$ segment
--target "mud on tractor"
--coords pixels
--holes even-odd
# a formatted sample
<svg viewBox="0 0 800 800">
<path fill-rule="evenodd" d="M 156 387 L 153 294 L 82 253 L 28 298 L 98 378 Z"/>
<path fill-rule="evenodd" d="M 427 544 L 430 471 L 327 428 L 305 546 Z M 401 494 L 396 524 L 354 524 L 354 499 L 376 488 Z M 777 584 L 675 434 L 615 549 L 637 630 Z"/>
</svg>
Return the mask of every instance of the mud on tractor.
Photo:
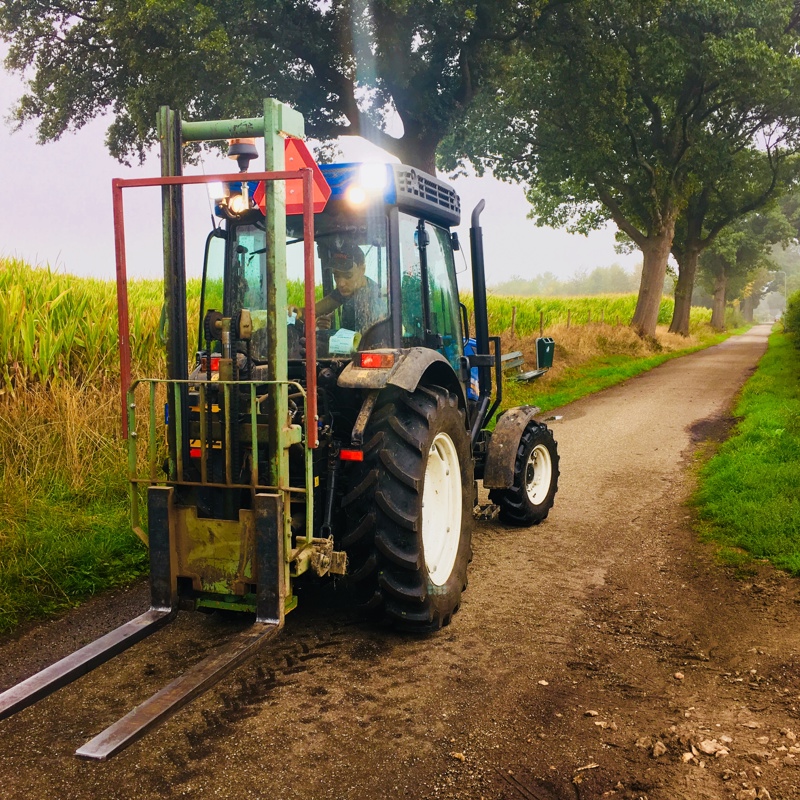
<svg viewBox="0 0 800 800">
<path fill-rule="evenodd" d="M 507 409 L 488 430 L 503 397 L 500 338 L 489 336 L 480 216 L 484 201 L 472 211 L 471 246 L 474 337 L 456 283 L 457 226 L 461 216 L 458 194 L 438 178 L 398 164 L 314 164 L 303 144 L 303 117 L 284 104 L 267 99 L 263 118 L 188 123 L 167 107 L 159 113 L 162 178 L 113 181 L 124 419 L 128 439 L 133 528 L 150 546 L 151 608 L 145 613 L 0 695 L 0 719 L 21 709 L 79 677 L 172 620 L 180 609 L 225 610 L 254 614 L 254 624 L 78 750 L 78 756 L 102 760 L 121 750 L 228 672 L 277 633 L 297 601 L 295 585 L 302 580 L 338 579 L 367 616 L 418 633 L 448 625 L 465 588 L 479 480 L 505 523 L 526 527 L 544 521 L 556 495 L 559 459 L 553 437 L 532 406 Z M 167 364 L 167 378 L 131 380 L 122 191 L 141 185 L 162 186 Z M 221 181 L 216 208 L 217 220 L 206 241 L 196 355 L 190 357 L 184 260 L 183 186 Z M 182 176 L 182 150 L 186 143 L 229 138 L 241 175 Z M 264 137 L 266 171 L 247 172 L 257 150 L 247 137 Z"/>
</svg>

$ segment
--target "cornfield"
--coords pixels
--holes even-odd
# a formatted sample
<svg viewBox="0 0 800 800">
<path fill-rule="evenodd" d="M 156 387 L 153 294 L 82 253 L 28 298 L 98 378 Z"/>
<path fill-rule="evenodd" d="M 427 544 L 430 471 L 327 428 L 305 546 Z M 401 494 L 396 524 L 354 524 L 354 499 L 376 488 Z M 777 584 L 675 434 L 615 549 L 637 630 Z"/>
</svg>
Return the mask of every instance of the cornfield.
<svg viewBox="0 0 800 800">
<path fill-rule="evenodd" d="M 487 299 L 490 332 L 500 334 L 511 330 L 513 317 L 516 336 L 539 335 L 540 318 L 545 328 L 566 324 L 583 325 L 589 322 L 628 325 L 633 317 L 637 298 L 635 294 L 614 295 L 616 294 L 583 297 L 533 297 L 490 295 Z M 666 325 L 670 323 L 674 308 L 674 298 L 662 297 L 657 324 Z M 690 317 L 690 329 L 694 329 L 699 325 L 710 322 L 711 310 L 693 306 Z M 466 297 L 466 304 L 472 314 L 472 297 Z"/>
<path fill-rule="evenodd" d="M 81 278 L 52 271 L 48 268 L 35 268 L 18 259 L 0 257 L 0 353 L 2 360 L 0 379 L 0 395 L 14 395 L 33 387 L 52 387 L 64 384 L 103 386 L 118 381 L 119 365 L 116 286 L 114 281 Z M 164 373 L 164 350 L 161 323 L 164 284 L 158 280 L 132 280 L 128 284 L 131 355 L 133 375 L 156 377 Z M 199 279 L 187 280 L 188 353 L 193 354 L 196 347 L 201 285 Z M 288 289 L 291 302 L 302 304 L 303 287 L 301 282 L 290 282 Z M 214 291 L 210 286 L 209 305 Z"/>
<path fill-rule="evenodd" d="M 101 386 L 118 381 L 119 368 L 116 289 L 113 281 L 80 278 L 55 272 L 47 268 L 34 268 L 19 259 L 0 259 L 0 296 L 2 300 L 0 319 L 0 353 L 3 357 L 0 378 L 0 393 L 14 395 L 34 386 L 51 387 L 64 383 Z M 133 369 L 138 374 L 160 374 L 163 368 L 163 348 L 158 341 L 163 291 L 161 282 L 156 280 L 129 281 L 130 335 Z M 190 319 L 197 319 L 200 281 L 191 281 L 189 288 Z"/>
<path fill-rule="evenodd" d="M 47 268 L 34 268 L 17 258 L 0 259 L 0 297 L 4 298 L 0 318 L 0 353 L 3 357 L 0 378 L 0 393 L 13 395 L 32 386 L 54 386 L 64 382 L 101 386 L 117 381 L 119 372 L 116 291 L 114 281 L 80 278 L 55 272 Z M 489 296 L 488 301 L 490 331 L 499 334 L 509 330 L 515 316 L 515 331 L 518 337 L 538 333 L 541 313 L 545 327 L 567 323 L 568 317 L 575 326 L 589 321 L 628 324 L 633 315 L 636 299 L 634 295 L 606 295 L 580 298 L 550 298 Z M 163 288 L 159 280 L 135 280 L 128 283 L 132 367 L 135 375 L 157 376 L 163 373 L 164 361 L 160 329 Z M 197 338 L 195 323 L 199 315 L 200 280 L 194 279 L 187 282 L 187 314 L 190 321 L 189 352 L 193 354 Z M 673 310 L 672 298 L 663 298 L 658 322 L 668 324 Z M 710 312 L 706 309 L 692 308 L 692 326 L 710 321 Z M 302 303 L 302 284 L 288 286 L 291 301 Z M 471 297 L 466 297 L 467 307 L 472 310 Z"/>
</svg>

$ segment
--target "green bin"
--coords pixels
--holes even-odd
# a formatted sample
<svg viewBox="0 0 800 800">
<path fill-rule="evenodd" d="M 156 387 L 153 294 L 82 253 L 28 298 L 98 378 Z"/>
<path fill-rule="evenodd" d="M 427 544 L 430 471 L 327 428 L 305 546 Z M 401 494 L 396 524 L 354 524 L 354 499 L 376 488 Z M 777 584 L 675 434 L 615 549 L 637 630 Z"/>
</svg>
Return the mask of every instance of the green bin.
<svg viewBox="0 0 800 800">
<path fill-rule="evenodd" d="M 552 367 L 554 352 L 554 339 L 550 337 L 541 337 L 536 339 L 537 369 L 541 370 Z"/>
</svg>

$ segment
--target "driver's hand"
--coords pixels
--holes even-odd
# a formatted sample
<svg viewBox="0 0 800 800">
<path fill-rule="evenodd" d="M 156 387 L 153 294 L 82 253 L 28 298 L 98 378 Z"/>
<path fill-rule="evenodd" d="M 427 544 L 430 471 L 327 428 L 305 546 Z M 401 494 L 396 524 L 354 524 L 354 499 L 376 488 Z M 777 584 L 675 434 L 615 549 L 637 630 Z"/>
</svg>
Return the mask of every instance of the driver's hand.
<svg viewBox="0 0 800 800">
<path fill-rule="evenodd" d="M 288 315 L 296 314 L 297 321 L 302 321 L 304 317 L 304 308 L 296 305 L 289 305 L 287 311 L 288 309 Z"/>
<path fill-rule="evenodd" d="M 322 315 L 316 317 L 316 323 L 317 329 L 322 330 L 331 330 L 332 320 L 331 315 Z"/>
</svg>

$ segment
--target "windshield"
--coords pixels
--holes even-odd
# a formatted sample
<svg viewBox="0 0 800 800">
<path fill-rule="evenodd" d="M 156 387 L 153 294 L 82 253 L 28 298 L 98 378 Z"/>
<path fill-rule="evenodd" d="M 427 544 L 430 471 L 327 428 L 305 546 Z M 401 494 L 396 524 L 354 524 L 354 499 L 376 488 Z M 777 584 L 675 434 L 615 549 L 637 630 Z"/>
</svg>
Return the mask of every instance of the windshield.
<svg viewBox="0 0 800 800">
<path fill-rule="evenodd" d="M 315 290 L 317 302 L 317 351 L 320 358 L 347 356 L 359 349 L 372 349 L 391 345 L 387 236 L 387 220 L 382 210 L 376 214 L 328 211 L 315 216 Z M 253 360 L 267 360 L 267 274 L 266 235 L 263 220 L 253 224 L 233 225 L 224 258 L 221 252 L 222 240 L 212 238 L 206 272 L 201 319 L 208 309 L 220 309 L 227 318 L 244 308 L 251 312 L 253 327 L 250 350 Z M 300 357 L 299 341 L 304 335 L 304 297 L 303 222 L 301 216 L 287 217 L 287 297 L 289 308 L 296 311 L 288 313 L 290 357 Z"/>
<path fill-rule="evenodd" d="M 387 239 L 387 220 L 382 210 L 357 214 L 332 209 L 315 216 L 315 287 L 317 302 L 318 355 L 323 358 L 348 355 L 355 350 L 390 346 L 391 340 Z M 302 217 L 289 217 L 287 221 L 287 257 L 288 297 L 291 305 L 296 306 L 299 319 L 303 316 L 304 294 L 304 279 L 302 233 Z"/>
</svg>

